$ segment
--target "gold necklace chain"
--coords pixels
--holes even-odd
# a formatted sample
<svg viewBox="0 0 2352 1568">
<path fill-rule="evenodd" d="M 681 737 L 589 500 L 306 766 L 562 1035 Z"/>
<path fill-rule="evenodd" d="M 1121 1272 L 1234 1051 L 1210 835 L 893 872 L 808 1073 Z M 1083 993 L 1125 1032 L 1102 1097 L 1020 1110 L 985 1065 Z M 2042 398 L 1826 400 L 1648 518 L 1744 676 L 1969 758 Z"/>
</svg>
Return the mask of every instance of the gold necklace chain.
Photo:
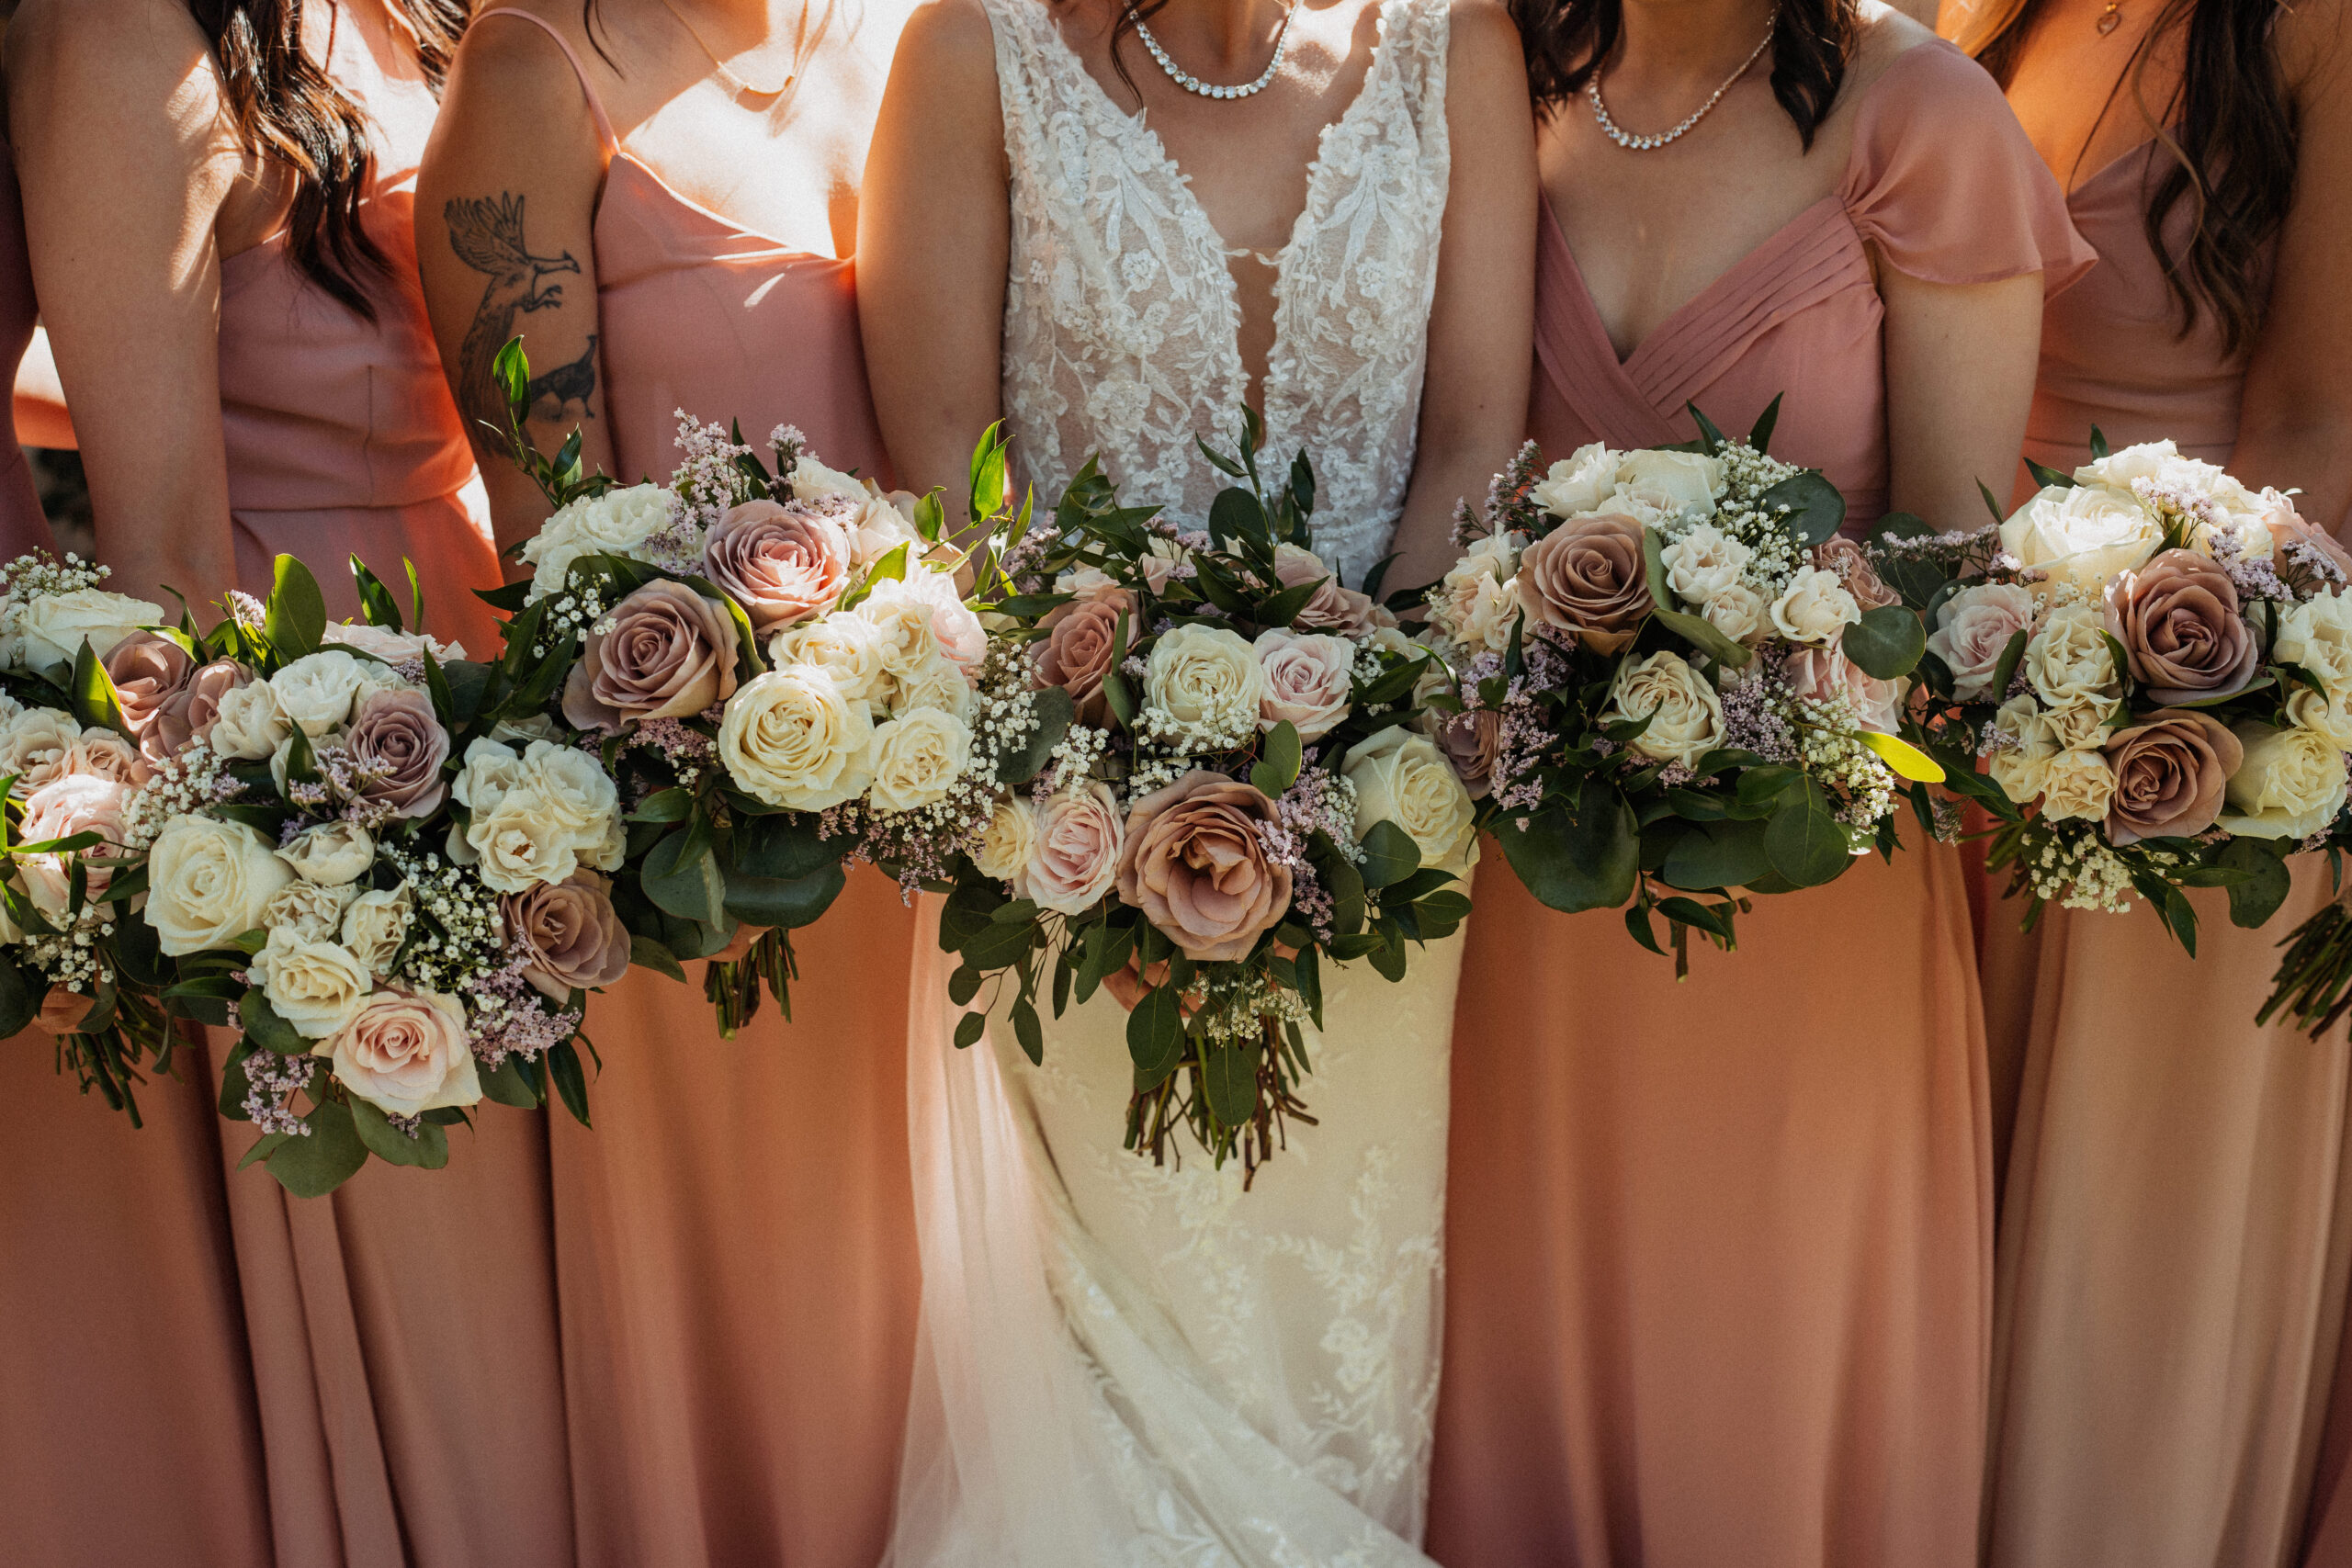
<svg viewBox="0 0 2352 1568">
<path fill-rule="evenodd" d="M 803 8 L 799 33 L 795 41 L 792 70 L 780 85 L 772 89 L 757 86 L 739 75 L 718 54 L 672 0 L 662 0 L 663 5 L 709 60 L 716 72 L 738 96 L 779 97 L 790 90 L 797 81 L 806 61 L 804 51 L 807 31 L 807 10 Z"/>
</svg>

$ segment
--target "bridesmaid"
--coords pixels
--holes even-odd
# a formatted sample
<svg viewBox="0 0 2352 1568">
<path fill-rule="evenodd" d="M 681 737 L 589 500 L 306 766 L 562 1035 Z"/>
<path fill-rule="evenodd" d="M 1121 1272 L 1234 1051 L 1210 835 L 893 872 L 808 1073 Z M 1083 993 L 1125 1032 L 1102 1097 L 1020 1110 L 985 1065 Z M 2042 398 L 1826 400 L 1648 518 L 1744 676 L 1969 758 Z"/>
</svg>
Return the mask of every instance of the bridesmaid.
<svg viewBox="0 0 2352 1568">
<path fill-rule="evenodd" d="M 733 1043 L 719 1040 L 703 991 L 639 969 L 598 1001 L 594 1133 L 559 1121 L 554 1148 L 564 1352 L 583 1562 L 871 1564 L 884 1547 L 910 1370 L 917 1284 L 907 1137 L 904 1032 L 915 919 L 892 882 L 865 868 L 818 927 L 796 937 L 804 976 L 788 1024 L 772 1005 Z M 421 188 L 419 229 L 428 295 L 459 401 L 503 423 L 485 357 L 524 333 L 542 390 L 532 434 L 548 450 L 577 424 L 591 469 L 666 481 L 677 460 L 674 410 L 741 425 L 754 443 L 791 422 L 829 466 L 887 476 L 864 378 L 850 260 L 865 151 L 898 17 L 762 0 L 531 0 L 480 13 L 459 58 Z M 503 458 L 484 457 L 503 539 L 528 537 L 543 513 L 537 493 Z"/>
<path fill-rule="evenodd" d="M 1995 1062 L 2018 1064 L 2018 1100 L 1999 1235 L 1989 1510 L 1990 1562 L 2003 1568 L 2273 1564 L 2296 1550 L 2342 1324 L 2352 1211 L 2346 1151 L 2352 1056 L 2341 1036 L 2317 1043 L 2290 1027 L 2256 1028 L 2279 936 L 2325 900 L 2324 863 L 2300 865 L 2293 896 L 2264 932 L 2232 927 L 2220 890 L 2197 893 L 2199 956 L 2188 959 L 2144 910 L 2121 917 L 2050 910 L 2031 938 L 2018 935 L 2018 905 L 1995 903 L 1987 913 L 1986 1008 Z M 2352 222 L 2341 198 L 2352 168 L 2345 6 L 2334 0 L 2286 7 L 2251 0 L 2011 0 L 1947 16 L 1962 40 L 1997 77 L 2103 264 L 2049 311 L 2026 454 L 2061 470 L 2082 464 L 2094 424 L 2115 445 L 2167 437 L 2254 485 L 2298 486 L 2304 517 L 2339 531 L 2352 504 L 2352 387 L 2342 368 L 2352 336 L 2345 254 Z"/>
<path fill-rule="evenodd" d="M 169 582 L 198 602 L 267 587 L 274 551 L 306 557 L 337 613 L 356 612 L 345 557 L 356 550 L 390 582 L 416 562 L 435 632 L 492 653 L 494 623 L 469 591 L 498 581 L 485 505 L 425 322 L 410 233 L 413 180 L 463 9 L 455 0 L 29 0 L 9 29 L 9 98 L 36 280 L 89 478 L 100 553 L 121 587 L 153 598 Z M 70 1538 L 97 1560 L 356 1564 L 564 1563 L 572 1558 L 543 1123 L 493 1110 L 441 1173 L 372 1166 L 327 1201 L 290 1201 L 263 1170 L 230 1170 L 249 1138 L 220 1134 L 200 1069 L 190 1085 L 153 1084 L 150 1130 L 120 1141 L 133 1154 L 90 1189 L 33 1165 L 45 1149 L 8 1140 L 11 1202 L 57 1206 L 35 1247 L 12 1247 L 10 1303 L 45 1313 L 5 1333 L 89 1393 L 53 1410 L 40 1470 L 7 1466 L 9 1481 L 105 1476 L 107 1496 L 39 1495 L 43 1511 L 81 1504 Z M 119 1428 L 110 1397 L 164 1342 L 242 1304 L 248 1345 L 200 1346 L 148 1388 L 122 1389 L 143 1426 Z M 94 1115 L 49 1083 L 11 1115 Z M 168 1421 L 178 1447 L 142 1464 L 132 1438 Z M 222 1229 L 234 1254 L 174 1263 Z M 175 1517 L 158 1517 L 149 1486 L 191 1495 Z M 136 1246 L 130 1268 L 94 1248 L 115 1235 Z M 51 1337 L 87 1335 L 92 1353 L 76 1364 Z M 119 1530 L 138 1545 L 91 1547 Z"/>
<path fill-rule="evenodd" d="M 1458 1568 L 1546 1562 L 1669 1568 L 1858 1562 L 1965 1568 L 1974 1561 L 1989 1320 L 1992 1213 L 1984 1049 L 1959 858 L 1905 825 L 1910 846 L 1889 864 L 1870 857 L 1829 886 L 1758 902 L 1735 955 L 1702 952 L 1686 985 L 1632 947 L 1615 911 L 1553 915 L 1504 877 L 1480 887 L 1456 1019 L 1446 1350 L 1430 1552 Z M 1975 476 L 2012 472 L 2024 431 L 2043 297 L 2091 260 L 2065 220 L 2059 193 L 1984 73 L 1915 21 L 1863 0 L 1523 0 L 1516 6 L 1544 121 L 1533 433 L 1555 459 L 1590 440 L 1634 447 L 1690 438 L 1686 400 L 1738 432 L 1785 390 L 1773 452 L 1825 470 L 1848 500 L 1849 533 L 1897 507 L 1951 528 L 1982 525 Z"/>
</svg>

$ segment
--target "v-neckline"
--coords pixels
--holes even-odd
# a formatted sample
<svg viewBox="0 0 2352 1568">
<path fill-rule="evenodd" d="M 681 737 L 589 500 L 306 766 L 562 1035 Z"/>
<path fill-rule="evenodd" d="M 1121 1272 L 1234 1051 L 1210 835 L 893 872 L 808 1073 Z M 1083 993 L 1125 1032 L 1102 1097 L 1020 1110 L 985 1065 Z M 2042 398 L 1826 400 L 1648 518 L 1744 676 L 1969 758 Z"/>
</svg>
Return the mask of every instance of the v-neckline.
<svg viewBox="0 0 2352 1568">
<path fill-rule="evenodd" d="M 1262 254 L 1228 244 L 1192 187 L 1192 178 L 1170 152 L 1143 110 L 1130 115 L 1121 108 L 1066 39 L 1050 14 L 1037 21 L 1069 67 L 1083 83 L 1096 111 L 1122 128 L 1123 133 L 1137 138 L 1174 191 L 1174 211 L 1198 240 L 1204 236 L 1227 264 L 1220 270 L 1221 291 L 1230 311 L 1232 331 L 1224 346 L 1238 384 L 1247 389 L 1250 379 L 1240 352 L 1240 290 L 1229 264 L 1237 255 Z M 1374 0 L 1376 41 L 1363 84 L 1340 113 L 1319 129 L 1316 153 L 1308 165 L 1306 196 L 1283 244 L 1272 259 L 1272 335 L 1269 344 L 1265 374 L 1257 386 L 1257 406 L 1266 412 L 1284 347 L 1291 259 L 1306 236 L 1308 220 L 1317 208 L 1331 141 L 1371 106 L 1388 67 L 1391 0 Z"/>
<path fill-rule="evenodd" d="M 615 144 L 612 160 L 629 164 L 667 199 L 700 217 L 746 237 L 766 243 L 789 258 L 840 263 L 850 258 L 833 257 L 799 248 L 774 235 L 756 230 L 713 209 L 678 191 L 654 169 L 624 145 Z M 598 217 L 603 213 L 603 197 L 599 197 Z"/>
</svg>

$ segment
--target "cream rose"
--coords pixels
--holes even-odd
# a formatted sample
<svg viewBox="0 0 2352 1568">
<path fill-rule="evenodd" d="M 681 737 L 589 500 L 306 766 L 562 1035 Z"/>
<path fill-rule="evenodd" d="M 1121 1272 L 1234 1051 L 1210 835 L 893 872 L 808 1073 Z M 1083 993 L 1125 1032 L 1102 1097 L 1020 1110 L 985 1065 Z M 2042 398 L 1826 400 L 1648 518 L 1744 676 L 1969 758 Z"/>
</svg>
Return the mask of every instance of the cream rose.
<svg viewBox="0 0 2352 1568">
<path fill-rule="evenodd" d="M 2044 489 L 1998 526 L 2002 547 L 2025 567 L 2046 571 L 2052 579 L 2096 592 L 2113 576 L 2143 564 L 2162 544 L 2162 527 L 2130 492 L 2094 482 L 2072 487 L 2054 486 Z"/>
<path fill-rule="evenodd" d="M 376 846 L 368 831 L 353 823 L 340 821 L 306 829 L 291 843 L 277 852 L 303 880 L 325 886 L 339 886 L 352 882 L 373 866 Z"/>
<path fill-rule="evenodd" d="M 1259 728 L 1268 730 L 1287 720 L 1304 741 L 1321 739 L 1346 718 L 1351 707 L 1356 647 L 1344 637 L 1325 634 L 1298 635 L 1278 628 L 1261 632 L 1252 646 L 1265 675 L 1266 692 L 1260 705 Z"/>
<path fill-rule="evenodd" d="M 2109 647 L 2101 609 L 2094 604 L 2075 604 L 2052 612 L 2027 645 L 2021 663 L 2024 673 L 2045 705 L 2054 709 L 2079 705 L 2111 705 L 2121 697 L 2121 681 Z"/>
<path fill-rule="evenodd" d="M 1600 509 L 1615 489 L 1621 457 L 1599 442 L 1581 446 L 1567 458 L 1551 464 L 1545 478 L 1531 488 L 1528 499 L 1553 515 L 1564 519 Z"/>
<path fill-rule="evenodd" d="M 883 665 L 895 676 L 904 678 L 943 655 L 968 671 L 977 670 L 987 655 L 987 637 L 975 613 L 958 599 L 952 576 L 940 572 L 916 569 L 903 580 L 883 580 L 855 612 L 876 621 L 884 631 Z"/>
<path fill-rule="evenodd" d="M 1986 765 L 1987 773 L 2013 803 L 2028 805 L 2043 792 L 2051 761 L 2058 752 L 2041 711 L 2032 695 L 2021 694 L 2004 703 L 1993 720 L 1993 728 L 2011 739 L 1990 753 Z"/>
<path fill-rule="evenodd" d="M 2342 749 L 2352 750 L 2352 594 L 2327 593 L 2288 607 L 2280 613 L 2271 657 L 2277 663 L 2300 666 L 2323 686 L 2324 697 L 2297 685 L 2289 695 L 2290 713 L 2296 721 L 2323 731 Z"/>
<path fill-rule="evenodd" d="M 1357 794 L 1356 837 L 1359 841 L 1380 821 L 1391 821 L 1416 843 L 1423 864 L 1461 873 L 1476 858 L 1476 806 L 1451 761 L 1427 735 L 1393 726 L 1351 747 L 1342 761 L 1341 771 Z"/>
<path fill-rule="evenodd" d="M 249 967 L 272 1009 L 299 1032 L 312 1040 L 326 1040 L 346 1025 L 368 998 L 372 987 L 371 976 L 354 955 L 336 942 L 306 940 L 284 928 L 273 929 L 264 948 L 253 959 Z"/>
<path fill-rule="evenodd" d="M 359 890 L 350 883 L 330 886 L 298 879 L 275 893 L 264 908 L 261 927 L 271 931 L 285 931 L 304 941 L 334 941 L 337 938 L 346 907 Z"/>
<path fill-rule="evenodd" d="M 1026 862 L 1013 884 L 1015 893 L 1036 902 L 1042 908 L 1075 917 L 1092 908 L 1114 886 L 1125 844 L 1125 822 L 1110 789 L 1101 783 L 1090 783 L 1050 795 L 1036 807 L 1034 840 Z"/>
<path fill-rule="evenodd" d="M 797 500 L 811 501 L 829 496 L 840 496 L 862 502 L 869 497 L 870 492 L 865 483 L 853 476 L 829 468 L 804 451 L 796 459 L 789 479 L 792 493 Z"/>
<path fill-rule="evenodd" d="M 386 976 L 408 934 L 413 914 L 414 900 L 409 884 L 404 881 L 392 889 L 365 892 L 355 897 L 344 913 L 341 930 L 342 943 L 372 975 Z"/>
<path fill-rule="evenodd" d="M 668 491 L 653 484 L 641 484 L 572 502 L 554 513 L 522 549 L 522 559 L 536 570 L 527 598 L 535 600 L 565 588 L 573 564 L 582 556 L 601 554 L 629 556 L 671 521 L 672 497 Z"/>
<path fill-rule="evenodd" d="M 1448 636 L 1465 646 L 1500 652 L 1508 647 L 1510 629 L 1519 612 L 1514 577 L 1517 557 L 1516 536 L 1491 534 L 1477 538 L 1448 571 L 1430 597 L 1431 619 Z"/>
<path fill-rule="evenodd" d="M 399 664 L 410 660 L 420 660 L 427 650 L 441 663 L 466 659 L 466 650 L 460 643 L 444 643 L 423 633 L 397 631 L 366 623 L 345 621 L 328 624 L 321 636 L 322 644 L 348 647 L 371 655 L 388 664 Z"/>
<path fill-rule="evenodd" d="M 1695 524 L 1711 515 L 1726 487 L 1727 470 L 1722 458 L 1699 453 L 1645 449 L 1628 453 L 1620 463 L 1612 502 L 1630 502 L 1638 509 L 1651 514 L 1642 520 L 1652 523 L 1670 517 Z"/>
<path fill-rule="evenodd" d="M 537 792 L 555 821 L 571 833 L 582 855 L 602 869 L 614 869 L 594 856 L 595 848 L 612 836 L 620 818 L 616 786 L 594 755 L 573 747 L 536 740 L 527 747 L 524 759 L 526 781 Z"/>
<path fill-rule="evenodd" d="M 237 937 L 261 925 L 269 898 L 294 878 L 294 873 L 258 833 L 245 826 L 197 816 L 172 818 L 155 840 L 149 856 L 150 885 L 145 917 L 159 935 L 162 953 L 173 956 L 233 945 Z"/>
<path fill-rule="evenodd" d="M 1726 587 L 1702 609 L 1702 616 L 1725 637 L 1735 642 L 1748 643 L 1760 638 L 1771 630 L 1766 600 L 1753 588 L 1743 583 Z"/>
<path fill-rule="evenodd" d="M 2015 584 L 1987 584 L 1960 590 L 1939 608 L 1928 647 L 1952 674 L 1954 696 L 1967 702 L 2002 699 L 1991 688 L 2000 660 L 2018 631 L 2030 631 L 2035 614 L 2030 590 Z"/>
<path fill-rule="evenodd" d="M 2226 786 L 2227 806 L 2218 825 L 2231 834 L 2252 837 L 2302 839 L 2325 830 L 2342 810 L 2347 795 L 2344 753 L 2323 734 L 2298 726 L 2277 730 L 2260 723 L 2245 723 L 2232 728 L 2244 750 L 2244 761 Z"/>
<path fill-rule="evenodd" d="M 943 658 L 901 680 L 889 705 L 894 716 L 901 716 L 918 710 L 937 710 L 968 725 L 976 695 L 961 667 Z"/>
<path fill-rule="evenodd" d="M 1165 712 L 1179 724 L 1205 726 L 1225 734 L 1251 728 L 1269 692 L 1265 673 L 1250 644 L 1231 629 L 1194 622 L 1173 627 L 1156 640 L 1147 660 L 1145 684 L 1148 704 Z"/>
<path fill-rule="evenodd" d="M 474 864 L 483 883 L 496 892 L 514 894 L 536 884 L 564 881 L 579 868 L 582 845 L 579 832 L 558 820 L 552 805 L 535 783 L 506 790 L 493 808 L 474 813 L 463 833 L 462 845 L 452 840 L 452 858 Z"/>
<path fill-rule="evenodd" d="M 862 794 L 874 781 L 867 763 L 875 728 L 868 706 L 846 700 L 826 670 L 804 665 L 763 673 L 739 690 L 726 710 L 718 738 L 721 758 L 735 784 L 769 804 L 791 810 L 815 811 L 843 803 Z"/>
<path fill-rule="evenodd" d="M 389 987 L 373 994 L 346 1025 L 313 1053 L 330 1058 L 333 1076 L 347 1091 L 393 1116 L 414 1117 L 433 1109 L 478 1103 L 481 1093 L 462 1007 L 455 997 Z"/>
<path fill-rule="evenodd" d="M 1691 767 L 1724 741 L 1724 725 L 1721 698 L 1713 687 L 1677 653 L 1663 651 L 1621 663 L 1614 678 L 1609 702 L 1600 716 L 1604 723 L 1650 718 L 1648 728 L 1627 743 L 1630 750 L 1647 759 Z"/>
<path fill-rule="evenodd" d="M 1700 524 L 1663 547 L 1660 558 L 1667 570 L 1668 587 L 1684 603 L 1702 610 L 1728 590 L 1740 586 L 1753 558 L 1753 549 L 1711 525 Z"/>
<path fill-rule="evenodd" d="M 1837 573 L 1810 566 L 1800 569 L 1790 580 L 1788 586 L 1770 608 L 1770 619 L 1780 635 L 1792 641 L 1826 646 L 1838 643 L 1846 626 L 1859 622 L 1861 613 L 1859 604 Z"/>
<path fill-rule="evenodd" d="M 371 684 L 359 660 L 341 649 L 327 649 L 290 661 L 268 679 L 286 718 L 313 739 L 348 721 L 355 700 L 364 686 Z"/>
<path fill-rule="evenodd" d="M 933 805 L 944 799 L 970 765 L 971 732 L 960 718 L 936 708 L 920 708 L 874 729 L 866 767 L 873 778 L 869 796 L 876 810 L 901 812 Z"/>
<path fill-rule="evenodd" d="M 999 799 L 972 856 L 975 866 L 984 875 L 1009 883 L 1021 876 L 1035 849 L 1039 833 L 1036 809 L 1024 798 L 1015 795 Z"/>
<path fill-rule="evenodd" d="M 164 612 L 158 604 L 95 588 L 84 588 L 59 594 L 45 594 L 28 600 L 10 615 L 6 630 L 14 636 L 18 661 L 27 669 L 49 671 L 74 663 L 85 639 L 100 660 L 133 631 L 164 622 Z"/>
<path fill-rule="evenodd" d="M 2092 702 L 2045 710 L 2042 719 L 2053 745 L 2060 750 L 2085 749 L 2102 750 L 2109 736 L 2108 721 L 2114 709 L 2113 705 Z"/>
<path fill-rule="evenodd" d="M 83 739 L 83 726 L 72 715 L 59 709 L 38 707 L 20 711 L 0 729 L 0 777 L 14 777 L 11 793 L 22 799 L 67 772 L 66 754 Z"/>
<path fill-rule="evenodd" d="M 772 663 L 779 669 L 800 664 L 820 668 L 831 675 L 842 695 L 848 701 L 887 705 L 895 681 L 883 666 L 885 629 L 874 620 L 854 612 L 831 615 L 776 635 L 768 646 Z"/>
<path fill-rule="evenodd" d="M 219 699 L 218 715 L 207 741 L 211 750 L 222 758 L 261 761 L 271 756 L 290 733 L 291 724 L 274 688 L 267 681 L 255 681 L 223 693 Z"/>
<path fill-rule="evenodd" d="M 2045 818 L 2098 820 L 2107 818 L 2115 792 L 2115 779 L 2109 761 L 2097 750 L 2075 750 L 2053 752 L 2047 763 L 2043 777 L 2042 813 Z"/>
</svg>

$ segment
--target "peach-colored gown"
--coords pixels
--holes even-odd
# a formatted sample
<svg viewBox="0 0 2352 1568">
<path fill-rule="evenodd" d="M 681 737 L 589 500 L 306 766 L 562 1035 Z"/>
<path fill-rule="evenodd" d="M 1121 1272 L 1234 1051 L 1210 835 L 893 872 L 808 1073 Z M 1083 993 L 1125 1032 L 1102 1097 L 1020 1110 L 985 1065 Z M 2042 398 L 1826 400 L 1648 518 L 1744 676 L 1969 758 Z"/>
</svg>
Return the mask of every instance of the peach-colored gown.
<svg viewBox="0 0 2352 1568">
<path fill-rule="evenodd" d="M 2324 859 L 2303 856 L 2290 900 L 2261 932 L 2231 926 L 2221 891 L 2196 891 L 2199 956 L 2190 960 L 2143 908 L 2123 916 L 2051 909 L 2032 938 L 2015 934 L 2022 905 L 1998 901 L 1989 909 L 1985 979 L 1993 1053 L 2020 1063 L 2018 1105 L 2000 1224 L 1988 1518 L 1990 1562 L 2003 1568 L 2250 1568 L 2289 1561 L 2299 1540 L 2344 1314 L 2346 1265 L 2352 1249 L 2352 1167 L 2345 1159 L 2352 1047 L 2253 1023 L 2277 960 L 2273 943 L 2325 900 Z M 2153 140 L 2110 163 L 2076 187 L 2068 204 L 2102 263 L 2048 312 L 2028 455 L 2062 470 L 2084 462 L 2093 423 L 2115 445 L 2171 436 L 2189 454 L 2226 465 L 2235 443 L 2246 353 L 2231 354 L 2208 314 L 2186 335 L 2142 226 L 2147 188 L 2169 160 Z M 2188 210 L 2172 214 L 2171 244 L 2186 242 Z"/>
<path fill-rule="evenodd" d="M 1984 1043 L 1961 866 L 1905 818 L 1906 849 L 1890 865 L 1865 859 L 1829 886 L 1758 902 L 1731 956 L 1700 946 L 1687 984 L 1632 944 L 1616 910 L 1566 917 L 1543 908 L 1507 875 L 1480 885 L 1455 1023 L 1446 1336 L 1430 1552 L 1451 1568 L 1808 1568 L 1824 1563 L 1967 1568 L 1974 1562 L 1991 1299 L 1992 1201 Z M 1851 161 L 1837 193 L 1804 211 L 1618 362 L 1555 223 L 1543 220 L 1532 433 L 1555 457 L 1590 439 L 1627 447 L 1689 438 L 1689 398 L 1727 431 L 1744 431 L 1776 392 L 1788 392 L 1773 450 L 1829 472 L 1861 525 L 1884 507 L 1887 465 L 1880 322 L 1871 262 L 1958 284 L 2040 272 L 2055 288 L 2088 264 L 2050 180 L 1987 76 L 1947 44 L 1929 42 L 1904 53 L 1860 103 Z"/>
<path fill-rule="evenodd" d="M 890 1517 L 918 1301 L 905 1087 L 907 992 L 916 919 L 888 879 L 865 869 L 816 928 L 794 933 L 802 972 L 787 1025 L 771 1001 L 733 1043 L 720 1040 L 695 964 L 691 987 L 639 969 L 598 1000 L 590 1021 L 605 1066 L 591 1089 L 594 1133 L 559 1120 L 554 1142 L 565 1355 L 583 1564 L 867 1568 L 881 1556 Z M 581 82 L 611 157 L 594 230 L 604 387 L 619 474 L 666 480 L 676 461 L 673 409 L 741 427 L 764 457 L 768 431 L 789 421 L 830 467 L 886 476 L 864 373 L 850 262 L 797 253 L 684 199 L 618 143 L 583 72 Z"/>
</svg>

